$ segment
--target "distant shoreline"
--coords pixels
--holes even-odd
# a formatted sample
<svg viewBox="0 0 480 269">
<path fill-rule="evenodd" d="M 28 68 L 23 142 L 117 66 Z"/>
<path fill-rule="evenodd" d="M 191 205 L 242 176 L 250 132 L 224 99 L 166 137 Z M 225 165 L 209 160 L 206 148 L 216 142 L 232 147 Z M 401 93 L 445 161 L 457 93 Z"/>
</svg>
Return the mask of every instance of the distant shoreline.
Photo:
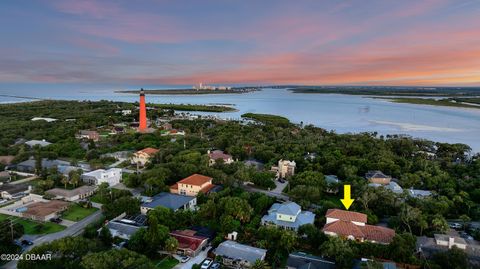
<svg viewBox="0 0 480 269">
<path fill-rule="evenodd" d="M 175 89 L 153 90 L 145 90 L 145 94 L 162 95 L 186 95 L 209 94 L 239 94 L 252 92 L 261 90 L 257 87 L 239 87 L 237 88 L 232 88 L 228 90 L 220 90 L 218 89 L 214 90 L 210 90 L 180 89 Z M 118 90 L 113 92 L 117 93 L 137 94 L 140 92 L 137 90 Z"/>
<path fill-rule="evenodd" d="M 382 96 L 387 96 L 424 97 L 480 97 L 480 88 L 465 88 L 457 87 L 459 88 L 443 87 L 430 88 L 416 87 L 335 87 L 288 87 L 288 90 L 294 93 L 315 94 L 342 94 L 349 95 Z"/>
</svg>

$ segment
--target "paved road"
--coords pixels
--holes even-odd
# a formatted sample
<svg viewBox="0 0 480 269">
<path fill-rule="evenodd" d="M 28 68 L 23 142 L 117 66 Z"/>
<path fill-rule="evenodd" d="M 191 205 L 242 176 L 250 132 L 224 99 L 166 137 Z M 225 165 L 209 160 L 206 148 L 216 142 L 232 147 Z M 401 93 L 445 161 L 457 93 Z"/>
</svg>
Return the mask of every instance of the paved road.
<svg viewBox="0 0 480 269">
<path fill-rule="evenodd" d="M 38 178 L 38 177 L 34 175 L 35 176 L 30 176 L 30 177 L 15 181 L 11 181 L 10 184 L 16 185 L 14 184 L 19 184 L 34 180 Z"/>
<path fill-rule="evenodd" d="M 282 193 L 260 189 L 247 185 L 243 185 L 242 187 L 246 190 L 250 192 L 257 192 L 266 194 L 268 196 L 276 198 L 281 200 L 288 201 L 291 199 L 286 195 Z"/>
<path fill-rule="evenodd" d="M 35 246 L 38 246 L 42 244 L 51 242 L 64 237 L 73 236 L 79 235 L 87 225 L 96 221 L 100 219 L 102 215 L 101 209 L 91 215 L 80 221 L 74 224 L 62 231 L 55 233 L 45 235 L 37 238 L 33 241 L 34 245 L 27 247 L 24 251 L 24 253 L 28 251 Z M 17 261 L 12 261 L 6 264 L 5 264 L 3 268 L 10 269 L 15 269 L 17 266 Z"/>
</svg>

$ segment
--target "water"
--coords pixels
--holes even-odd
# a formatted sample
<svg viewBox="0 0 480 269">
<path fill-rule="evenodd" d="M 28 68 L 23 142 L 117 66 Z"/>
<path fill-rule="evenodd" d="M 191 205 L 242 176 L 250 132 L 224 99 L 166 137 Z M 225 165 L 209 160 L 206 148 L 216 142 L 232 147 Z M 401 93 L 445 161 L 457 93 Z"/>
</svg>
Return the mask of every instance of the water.
<svg viewBox="0 0 480 269">
<path fill-rule="evenodd" d="M 405 104 L 393 103 L 383 100 L 360 96 L 329 94 L 295 94 L 283 89 L 265 89 L 261 91 L 243 94 L 182 95 L 147 95 L 147 102 L 155 103 L 200 104 L 231 104 L 239 111 L 224 113 L 215 113 L 218 117 L 229 118 L 240 118 L 241 114 L 249 112 L 274 114 L 284 116 L 297 123 L 302 121 L 306 124 L 313 124 L 328 130 L 334 130 L 339 133 L 377 132 L 381 134 L 405 134 L 434 141 L 454 143 L 463 143 L 471 146 L 474 152 L 480 152 L 480 109 L 475 109 Z M 0 94 L 4 94 L 55 99 L 82 100 L 109 100 L 133 102 L 138 100 L 138 95 L 115 93 L 111 90 L 56 90 L 30 91 L 6 91 L 0 90 Z M 0 96 L 0 102 L 17 102 L 23 100 Z"/>
</svg>

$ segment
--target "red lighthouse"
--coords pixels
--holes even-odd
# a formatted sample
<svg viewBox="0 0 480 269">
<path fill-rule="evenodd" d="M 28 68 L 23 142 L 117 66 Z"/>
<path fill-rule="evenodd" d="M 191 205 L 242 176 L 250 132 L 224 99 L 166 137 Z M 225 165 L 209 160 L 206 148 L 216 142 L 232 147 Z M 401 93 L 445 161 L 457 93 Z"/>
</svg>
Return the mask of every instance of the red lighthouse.
<svg viewBox="0 0 480 269">
<path fill-rule="evenodd" d="M 146 132 L 147 130 L 147 122 L 146 113 L 145 94 L 143 87 L 140 91 L 140 98 L 139 117 L 139 132 Z"/>
</svg>

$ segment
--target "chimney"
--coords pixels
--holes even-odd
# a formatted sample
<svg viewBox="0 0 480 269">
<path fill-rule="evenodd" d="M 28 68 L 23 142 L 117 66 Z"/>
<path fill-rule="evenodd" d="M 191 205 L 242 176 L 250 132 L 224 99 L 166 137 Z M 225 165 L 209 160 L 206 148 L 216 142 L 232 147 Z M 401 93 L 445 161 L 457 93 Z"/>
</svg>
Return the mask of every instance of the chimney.
<svg viewBox="0 0 480 269">
<path fill-rule="evenodd" d="M 453 247 L 454 243 L 454 237 L 449 237 L 448 246 L 449 249 Z"/>
</svg>

